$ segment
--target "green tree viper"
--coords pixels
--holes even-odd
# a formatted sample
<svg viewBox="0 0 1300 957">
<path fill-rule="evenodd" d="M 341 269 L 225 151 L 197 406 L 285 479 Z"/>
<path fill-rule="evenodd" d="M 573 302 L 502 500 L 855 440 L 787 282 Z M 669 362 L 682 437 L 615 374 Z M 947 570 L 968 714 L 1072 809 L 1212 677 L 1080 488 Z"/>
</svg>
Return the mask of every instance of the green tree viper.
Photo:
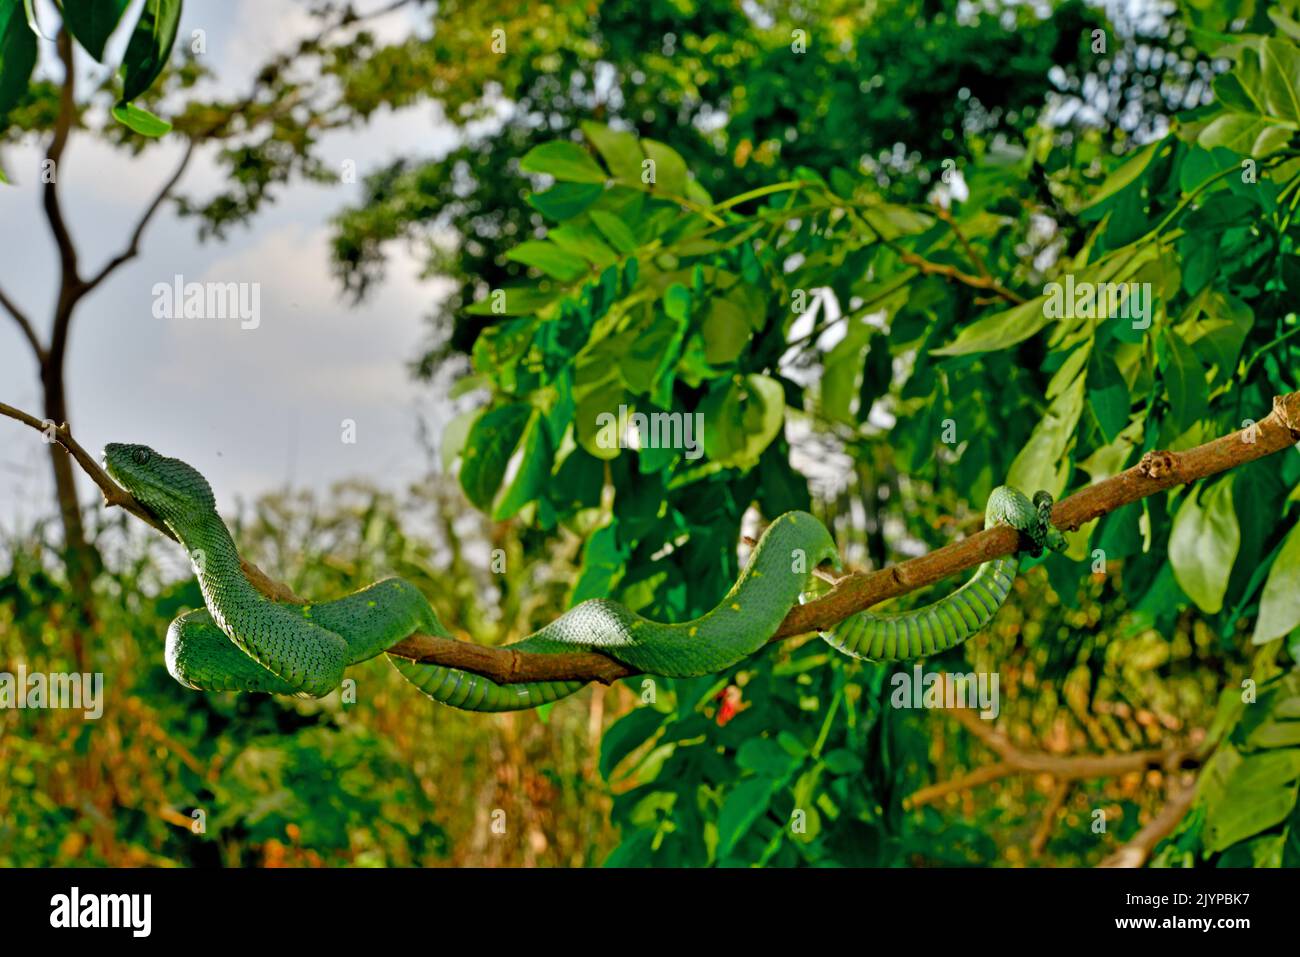
<svg viewBox="0 0 1300 957">
<path fill-rule="evenodd" d="M 346 667 L 375 656 L 415 632 L 451 637 L 422 593 L 411 583 L 392 577 L 333 601 L 300 605 L 276 603 L 257 592 L 244 576 L 233 539 L 217 512 L 211 487 L 195 468 L 142 445 L 114 443 L 105 447 L 104 462 L 109 474 L 168 526 L 188 551 L 206 605 L 173 620 L 166 637 L 166 664 L 171 675 L 186 687 L 207 691 L 252 691 L 320 697 L 339 687 Z M 670 624 L 649 621 L 619 603 L 601 598 L 585 601 L 509 648 L 532 653 L 599 651 L 642 672 L 671 677 L 701 676 L 723 670 L 761 649 L 809 587 L 814 569 L 826 561 L 838 566 L 838 554 L 827 528 L 807 512 L 791 511 L 776 518 L 760 538 L 736 582 L 715 608 L 693 621 Z M 871 659 L 913 657 L 949 649 L 983 627 L 1005 599 L 1018 566 L 1016 558 L 985 562 L 968 584 L 934 604 L 900 615 L 878 616 L 862 611 L 822 637 L 844 653 Z M 430 698 L 461 709 L 490 712 L 527 709 L 565 697 L 583 687 L 581 680 L 501 684 L 470 672 L 388 656 L 398 671 Z M 1004 486 L 989 496 L 986 524 L 1008 524 L 1027 534 L 1036 552 L 1064 545 L 1060 533 L 1049 525 L 1051 497 L 1040 491 L 1032 504 L 1021 492 Z"/>
</svg>

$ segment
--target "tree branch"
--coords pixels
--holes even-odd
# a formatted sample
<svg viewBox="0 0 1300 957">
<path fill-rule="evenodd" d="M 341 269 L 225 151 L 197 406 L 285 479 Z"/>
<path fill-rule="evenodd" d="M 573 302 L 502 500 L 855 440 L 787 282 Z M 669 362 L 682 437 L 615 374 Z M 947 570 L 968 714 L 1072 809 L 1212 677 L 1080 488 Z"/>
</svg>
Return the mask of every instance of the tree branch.
<svg viewBox="0 0 1300 957">
<path fill-rule="evenodd" d="M 1007 301 L 1019 305 L 1027 301 L 1024 297 L 1002 285 L 991 277 L 977 276 L 966 273 L 951 265 L 936 263 L 926 259 L 918 254 L 902 249 L 889 241 L 885 241 L 896 253 L 902 262 L 914 267 L 927 274 L 939 275 L 972 288 L 987 290 Z"/>
<path fill-rule="evenodd" d="M 1051 518 L 1060 529 L 1075 530 L 1094 519 L 1159 491 L 1207 477 L 1294 446 L 1300 439 L 1300 392 L 1274 398 L 1274 410 L 1256 425 L 1182 452 L 1147 452 L 1135 467 L 1074 493 L 1056 504 Z M 893 597 L 919 589 L 984 562 L 1016 551 L 1021 545 L 1017 531 L 1006 526 L 997 526 L 903 563 L 870 573 L 858 572 L 842 577 L 828 595 L 792 609 L 770 642 L 830 628 L 847 617 Z M 413 660 L 474 672 L 501 683 L 550 680 L 614 681 L 640 672 L 594 651 L 559 654 L 526 653 L 416 633 L 393 646 L 389 653 Z M 170 537 L 175 536 L 108 476 L 73 439 L 65 425 L 55 429 L 52 438 L 64 446 L 103 491 L 107 505 L 119 505 Z M 253 585 L 274 600 L 298 601 L 286 587 L 246 564 Z M 0 413 L 45 432 L 46 423 L 0 402 Z M 1099 774 L 1115 773 L 1112 759 L 1078 759 L 1074 769 L 1092 768 L 1088 761 L 1100 761 Z M 1060 775 L 1069 773 L 1049 761 L 1044 771 Z M 1134 755 L 1123 755 L 1120 762 L 1137 760 Z"/>
<path fill-rule="evenodd" d="M 172 174 L 155 196 L 139 220 L 126 247 L 106 263 L 103 268 L 90 279 L 81 285 L 79 297 L 93 290 L 121 265 L 138 255 L 140 243 L 144 232 L 154 215 L 182 177 L 192 157 L 195 147 L 195 140 L 189 139 L 182 158 Z"/>
<path fill-rule="evenodd" d="M 948 715 L 998 756 L 999 761 L 978 768 L 967 774 L 920 789 L 904 800 L 903 807 L 909 810 L 932 803 L 949 794 L 970 789 L 1017 774 L 1049 774 L 1056 780 L 1041 821 L 1030 842 L 1031 856 L 1039 857 L 1050 835 L 1052 826 L 1074 781 L 1117 776 L 1154 769 L 1173 775 L 1186 766 L 1203 764 L 1212 751 L 1212 747 L 1187 747 L 1093 755 L 1057 755 L 1021 749 L 972 711 L 965 709 L 946 709 Z M 1097 867 L 1140 867 L 1146 862 L 1155 846 L 1176 827 L 1186 813 L 1195 795 L 1194 776 L 1190 782 L 1176 784 L 1164 808 L 1128 842 L 1100 862 Z"/>
<path fill-rule="evenodd" d="M 949 210 L 941 206 L 935 208 L 937 217 L 948 225 L 982 278 L 991 280 L 991 275 L 982 259 L 971 245 Z"/>
<path fill-rule="evenodd" d="M 1178 785 L 1161 811 L 1136 834 L 1130 841 L 1102 860 L 1097 866 L 1101 868 L 1138 868 L 1145 864 L 1157 844 L 1176 828 L 1189 809 L 1196 794 L 1195 777 L 1189 782 Z"/>
<path fill-rule="evenodd" d="M 17 323 L 31 347 L 39 364 L 43 364 L 46 353 L 37 335 L 29 316 L 12 300 L 8 297 L 4 290 L 0 288 L 0 303 L 9 313 Z"/>
<path fill-rule="evenodd" d="M 70 35 L 66 29 L 61 28 L 57 37 L 57 50 L 66 74 L 60 91 L 60 107 L 53 134 L 45 158 L 52 165 L 48 171 L 43 193 L 43 206 L 59 251 L 63 280 L 61 285 L 65 292 L 80 287 L 76 248 L 66 223 L 58 196 L 57 181 L 62 172 L 59 167 L 72 125 L 76 119 L 74 54 Z"/>
<path fill-rule="evenodd" d="M 1055 821 L 1069 794 L 1072 784 L 1070 780 L 1058 780 L 1054 785 L 1052 793 L 1042 815 L 1039 825 L 1030 841 L 1030 855 L 1035 858 L 1040 857 L 1048 841 L 1055 826 Z"/>
<path fill-rule="evenodd" d="M 979 768 L 969 774 L 920 789 L 904 801 L 904 808 L 909 809 L 932 803 L 945 795 L 979 786 L 1015 774 L 1050 774 L 1059 784 L 1080 780 L 1115 776 L 1152 769 L 1171 771 L 1204 760 L 1204 752 L 1192 747 L 1148 750 L 1096 755 L 1058 755 L 1021 749 L 976 714 L 966 709 L 949 709 L 946 713 L 999 757 L 999 763 Z"/>
</svg>

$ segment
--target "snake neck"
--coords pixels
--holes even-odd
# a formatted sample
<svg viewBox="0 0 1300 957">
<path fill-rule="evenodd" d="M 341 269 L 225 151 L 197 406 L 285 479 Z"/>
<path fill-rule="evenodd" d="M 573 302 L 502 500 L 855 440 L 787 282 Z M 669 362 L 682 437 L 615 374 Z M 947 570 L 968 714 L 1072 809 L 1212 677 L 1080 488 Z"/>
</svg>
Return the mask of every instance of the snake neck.
<svg viewBox="0 0 1300 957">
<path fill-rule="evenodd" d="M 220 629 L 228 635 L 234 630 L 242 630 L 257 607 L 265 604 L 266 599 L 252 587 L 243 571 L 234 541 L 220 517 L 213 511 L 191 521 L 168 523 L 187 550 L 206 605 Z"/>
</svg>

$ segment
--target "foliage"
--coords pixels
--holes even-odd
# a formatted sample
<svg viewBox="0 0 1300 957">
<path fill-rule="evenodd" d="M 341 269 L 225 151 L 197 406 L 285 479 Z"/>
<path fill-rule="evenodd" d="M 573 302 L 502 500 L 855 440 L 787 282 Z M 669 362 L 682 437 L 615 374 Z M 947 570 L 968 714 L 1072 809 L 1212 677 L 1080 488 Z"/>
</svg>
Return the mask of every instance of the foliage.
<svg viewBox="0 0 1300 957">
<path fill-rule="evenodd" d="M 433 309 L 430 347 L 419 364 L 429 374 L 451 353 L 470 351 L 485 322 L 466 309 L 484 284 L 498 288 L 524 276 L 524 264 L 502 257 L 505 248 L 540 231 L 544 213 L 520 200 L 529 180 L 517 160 L 542 141 L 573 136 L 584 122 L 606 123 L 673 146 L 705 189 L 722 197 L 788 178 L 801 166 L 865 172 L 910 199 L 919 198 L 946 167 L 997 151 L 1006 137 L 1013 141 L 1055 102 L 1061 139 L 1117 140 L 1155 124 L 1167 109 L 1200 96 L 1208 84 L 1209 64 L 1184 39 L 1178 23 L 1167 34 L 1108 23 L 1098 9 L 1070 0 L 1053 4 L 1049 18 L 1022 4 L 995 4 L 959 16 L 947 2 L 900 0 L 868 5 L 816 0 L 797 4 L 618 0 L 595 5 L 554 4 L 541 8 L 480 1 L 439 3 L 431 35 L 368 50 L 339 71 L 350 101 L 361 111 L 436 97 L 442 114 L 463 131 L 464 140 L 441 156 L 402 158 L 368 176 L 364 198 L 339 219 L 334 254 L 344 284 L 360 296 L 382 274 L 387 248 L 395 239 L 419 240 L 432 271 L 455 279 L 460 287 Z M 1101 56 L 1091 51 L 1092 30 L 1104 30 L 1110 44 Z"/>
<path fill-rule="evenodd" d="M 175 41 L 183 0 L 145 0 L 130 34 L 120 68 L 122 86 L 112 110 L 113 118 L 134 132 L 149 137 L 159 137 L 171 129 L 170 124 L 134 103 L 157 80 L 167 63 Z M 37 38 L 44 36 L 31 4 L 20 0 L 4 0 L 0 5 L 0 124 L 11 110 L 26 98 L 28 82 L 37 60 Z M 105 45 L 126 12 L 128 0 L 65 0 L 61 8 L 62 26 L 95 61 L 104 62 Z"/>
<path fill-rule="evenodd" d="M 584 124 L 585 145 L 566 138 L 532 147 L 519 168 L 544 177 L 528 201 L 552 223 L 544 238 L 519 242 L 507 255 L 536 277 L 526 284 L 484 287 L 471 312 L 496 317 L 474 346 L 474 368 L 495 399 L 467 431 L 461 476 L 468 495 L 500 519 L 517 514 L 543 530 L 565 522 L 590 534 L 572 600 L 611 593 L 651 616 L 677 620 L 710 608 L 737 573 L 731 545 L 752 502 L 766 519 L 809 502 L 805 481 L 791 468 L 786 425 L 834 434 L 848 453 L 872 466 L 889 460 L 902 495 L 892 510 L 905 517 L 927 500 L 980 502 L 1002 480 L 1055 493 L 1115 474 L 1152 448 L 1183 449 L 1243 426 L 1278 394 L 1296 389 L 1292 211 L 1300 200 L 1300 154 L 1289 146 L 1300 73 L 1287 66 L 1300 52 L 1285 35 L 1235 41 L 1236 67 L 1215 83 L 1221 99 L 1113 164 L 1085 140 L 1068 149 L 1034 129 L 1021 150 L 965 167 L 967 199 L 938 190 L 930 204 L 892 202 L 873 179 L 842 169 L 795 169 L 795 178 L 716 202 L 669 146 L 610 128 Z M 815 810 L 853 829 L 901 813 L 878 795 L 849 792 L 883 752 L 849 701 L 841 668 L 803 669 L 824 657 L 817 647 L 765 658 L 719 678 L 676 683 L 627 719 L 611 733 L 606 766 L 643 741 L 652 749 L 615 813 L 625 829 L 616 862 L 755 862 L 800 856 L 790 816 Z M 1133 607 L 1129 629 L 1169 635 L 1190 605 L 1227 649 L 1239 643 L 1267 598 L 1265 642 L 1300 626 L 1284 585 L 1294 568 L 1276 561 L 1292 524 L 1300 457 L 1290 454 L 1127 507 L 1071 536 L 1071 553 L 1043 562 L 1055 591 L 1071 603 L 1097 560 L 1122 564 L 1121 585 L 1101 598 Z M 620 409 L 703 415 L 705 458 L 693 461 L 678 450 L 610 443 L 599 422 Z M 1247 779 L 1286 818 L 1295 806 L 1295 774 L 1283 769 Z M 758 703 L 722 728 L 704 712 L 730 682 Z M 1108 282 L 1132 293 L 1123 308 L 1101 309 L 1082 290 Z M 828 840 L 838 861 L 866 845 L 844 832 Z M 858 694 L 871 701 L 887 670 L 868 668 Z M 1033 168 L 1049 169 L 1050 206 L 1031 186 Z M 1221 836 L 1184 837 L 1207 854 L 1226 851 Z M 817 293 L 813 331 L 791 334 Z M 1238 153 L 1247 110 L 1257 153 Z M 1205 783 L 1201 799 L 1213 826 L 1215 792 Z M 800 382 L 795 356 L 821 372 Z"/>
</svg>

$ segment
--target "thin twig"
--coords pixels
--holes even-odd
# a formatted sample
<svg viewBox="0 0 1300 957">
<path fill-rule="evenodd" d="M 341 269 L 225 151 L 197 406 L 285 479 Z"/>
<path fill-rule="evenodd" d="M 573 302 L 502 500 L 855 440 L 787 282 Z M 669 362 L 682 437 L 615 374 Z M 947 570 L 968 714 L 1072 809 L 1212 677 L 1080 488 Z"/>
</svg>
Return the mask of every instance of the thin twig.
<svg viewBox="0 0 1300 957">
<path fill-rule="evenodd" d="M 972 263 L 983 278 L 991 280 L 991 275 L 982 259 L 970 244 L 949 210 L 941 206 L 936 208 L 937 217 L 948 224 Z"/>
<path fill-rule="evenodd" d="M 972 711 L 964 709 L 946 709 L 948 715 L 998 756 L 998 763 L 979 768 L 969 774 L 920 789 L 904 800 L 904 807 L 910 809 L 933 803 L 948 794 L 966 790 L 1015 774 L 1050 774 L 1060 783 L 1115 776 L 1153 769 L 1171 772 L 1189 764 L 1198 764 L 1206 758 L 1205 750 L 1187 747 L 1093 755 L 1059 755 L 1021 749 Z"/>
<path fill-rule="evenodd" d="M 80 283 L 77 261 L 77 251 L 64 217 L 58 194 L 57 182 L 61 175 L 60 164 L 69 135 L 76 118 L 74 54 L 70 35 L 66 29 L 60 28 L 57 39 L 57 50 L 65 72 L 60 94 L 60 107 L 46 157 L 50 167 L 43 191 L 43 206 L 59 251 L 63 278 L 61 286 L 65 290 L 74 288 Z"/>
<path fill-rule="evenodd" d="M 1102 860 L 1097 866 L 1101 868 L 1138 868 L 1144 865 L 1159 842 L 1175 829 L 1189 809 L 1196 794 L 1195 776 L 1190 781 L 1178 784 L 1162 809 L 1124 845 Z"/>
<path fill-rule="evenodd" d="M 1067 779 L 1060 779 L 1055 782 L 1052 792 L 1042 814 L 1039 825 L 1030 841 L 1030 855 L 1035 858 L 1040 857 L 1050 837 L 1055 826 L 1056 817 L 1064 805 L 1072 786 L 1072 782 Z"/>
<path fill-rule="evenodd" d="M 145 230 L 165 199 L 169 196 L 183 175 L 192 157 L 195 147 L 195 142 L 192 138 L 187 144 L 181 160 L 171 175 L 156 194 L 137 223 L 125 248 L 106 263 L 100 271 L 82 285 L 81 293 L 85 294 L 93 290 L 121 265 L 138 255 L 141 241 Z"/>
<path fill-rule="evenodd" d="M 45 352 L 29 316 L 11 299 L 7 295 L 4 290 L 0 288 L 0 303 L 16 322 L 33 350 L 38 363 L 44 363 Z"/>
</svg>

